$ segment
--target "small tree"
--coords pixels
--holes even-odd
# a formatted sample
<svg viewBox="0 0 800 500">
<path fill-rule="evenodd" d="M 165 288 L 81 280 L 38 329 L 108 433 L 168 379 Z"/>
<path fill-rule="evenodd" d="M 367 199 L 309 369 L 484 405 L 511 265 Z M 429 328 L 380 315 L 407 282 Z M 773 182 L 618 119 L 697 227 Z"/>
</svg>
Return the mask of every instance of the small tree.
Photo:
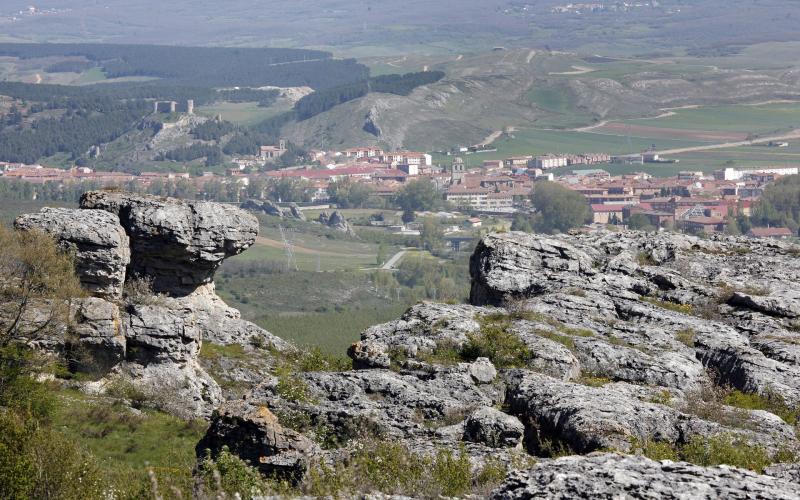
<svg viewBox="0 0 800 500">
<path fill-rule="evenodd" d="M 533 205 L 537 212 L 533 220 L 533 228 L 538 232 L 548 233 L 563 232 L 573 228 L 582 226 L 587 223 L 591 216 L 591 212 L 585 197 L 579 193 L 553 182 L 545 181 L 536 182 L 531 198 Z"/>
<path fill-rule="evenodd" d="M 631 229 L 645 231 L 653 231 L 656 229 L 647 216 L 641 213 L 632 214 L 628 220 L 628 227 Z"/>
<path fill-rule="evenodd" d="M 443 199 L 433 182 L 427 179 L 422 179 L 408 182 L 399 192 L 396 199 L 398 206 L 405 211 L 425 211 L 439 209 L 443 204 Z"/>
<path fill-rule="evenodd" d="M 84 294 L 75 273 L 72 256 L 59 250 L 54 240 L 41 231 L 12 231 L 0 226 L 0 277 L 0 347 L 5 347 L 15 340 L 32 339 L 59 332 L 68 322 L 71 300 Z"/>
<path fill-rule="evenodd" d="M 432 217 L 426 217 L 423 222 L 420 237 L 421 247 L 430 251 L 433 253 L 439 250 L 443 246 L 444 240 L 444 232 L 439 222 Z"/>
</svg>

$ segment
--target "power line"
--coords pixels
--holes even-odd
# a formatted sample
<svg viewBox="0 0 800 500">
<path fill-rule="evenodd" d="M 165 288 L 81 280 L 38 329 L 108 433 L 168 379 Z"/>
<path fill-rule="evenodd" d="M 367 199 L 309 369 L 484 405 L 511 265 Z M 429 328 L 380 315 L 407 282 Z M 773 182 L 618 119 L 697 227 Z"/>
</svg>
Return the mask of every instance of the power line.
<svg viewBox="0 0 800 500">
<path fill-rule="evenodd" d="M 295 257 L 293 249 L 293 245 L 288 234 L 288 230 L 285 230 L 283 226 L 279 224 L 279 228 L 284 245 L 284 249 L 286 254 L 287 260 L 287 268 L 297 271 L 299 270 Z"/>
</svg>

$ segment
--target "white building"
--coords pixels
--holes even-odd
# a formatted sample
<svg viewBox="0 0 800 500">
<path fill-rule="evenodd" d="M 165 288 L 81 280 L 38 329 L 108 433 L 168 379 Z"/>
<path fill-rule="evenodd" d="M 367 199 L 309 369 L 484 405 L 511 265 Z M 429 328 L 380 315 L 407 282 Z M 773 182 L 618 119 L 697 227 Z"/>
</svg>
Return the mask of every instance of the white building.
<svg viewBox="0 0 800 500">
<path fill-rule="evenodd" d="M 739 180 L 751 174 L 765 174 L 788 175 L 795 175 L 800 173 L 800 168 L 796 167 L 762 167 L 728 168 L 715 171 L 714 176 L 716 180 L 726 180 L 728 181 Z"/>
</svg>

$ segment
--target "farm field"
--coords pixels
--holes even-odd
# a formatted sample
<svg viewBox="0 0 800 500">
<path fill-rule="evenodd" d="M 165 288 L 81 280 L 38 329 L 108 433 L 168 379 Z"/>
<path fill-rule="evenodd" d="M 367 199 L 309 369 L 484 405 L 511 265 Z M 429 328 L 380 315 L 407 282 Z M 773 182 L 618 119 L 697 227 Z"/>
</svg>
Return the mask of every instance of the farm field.
<svg viewBox="0 0 800 500">
<path fill-rule="evenodd" d="M 648 137 L 659 137 L 658 133 L 659 129 L 666 129 L 667 133 L 671 130 L 696 131 L 703 133 L 710 131 L 717 132 L 731 132 L 747 134 L 764 134 L 800 128 L 800 103 L 788 102 L 757 105 L 740 105 L 705 107 L 668 110 L 669 116 L 628 120 L 613 123 L 631 125 L 633 134 Z M 640 126 L 642 133 L 636 133 Z"/>
<path fill-rule="evenodd" d="M 290 109 L 292 105 L 288 102 L 280 100 L 268 107 L 260 107 L 257 102 L 234 103 L 230 102 L 223 102 L 205 106 L 198 106 L 195 111 L 199 114 L 211 117 L 221 115 L 224 120 L 229 121 L 242 126 L 251 126 Z"/>
<path fill-rule="evenodd" d="M 331 236 L 327 231 L 309 232 L 286 226 L 285 233 L 292 243 L 295 260 L 299 269 L 307 271 L 329 271 L 358 269 L 375 266 L 378 252 L 378 244 L 363 242 L 343 237 Z M 256 262 L 275 261 L 285 264 L 287 260 L 282 235 L 277 227 L 262 225 L 257 241 L 247 252 L 231 259 L 231 262 Z M 397 251 L 397 249 L 387 247 L 387 252 Z"/>
<path fill-rule="evenodd" d="M 536 155 L 550 153 L 578 153 L 605 152 L 613 155 L 628 154 L 642 151 L 648 149 L 655 143 L 657 148 L 662 149 L 697 146 L 703 145 L 704 141 L 695 141 L 676 139 L 660 139 L 655 142 L 653 138 L 631 137 L 624 135 L 619 135 L 572 131 L 546 130 L 530 128 L 517 130 L 510 135 L 505 135 L 491 145 L 497 148 L 496 152 L 474 154 L 462 156 L 468 166 L 476 166 L 482 164 L 486 160 L 496 160 L 518 155 Z M 447 163 L 447 157 L 437 156 L 434 160 Z"/>
</svg>

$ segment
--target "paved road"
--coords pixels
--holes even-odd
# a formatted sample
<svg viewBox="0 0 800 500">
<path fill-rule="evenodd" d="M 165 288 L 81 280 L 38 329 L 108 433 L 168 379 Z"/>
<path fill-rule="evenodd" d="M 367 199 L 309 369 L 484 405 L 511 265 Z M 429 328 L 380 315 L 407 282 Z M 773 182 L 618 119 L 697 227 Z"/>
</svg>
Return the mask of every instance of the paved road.
<svg viewBox="0 0 800 500">
<path fill-rule="evenodd" d="M 407 250 L 401 250 L 389 259 L 381 268 L 383 270 L 390 270 L 394 268 L 394 267 L 400 260 L 406 254 Z"/>
<path fill-rule="evenodd" d="M 772 141 L 777 142 L 795 139 L 800 139 L 800 130 L 794 130 L 793 132 L 783 135 L 759 138 L 754 140 L 750 140 L 706 145 L 657 151 L 651 152 L 663 156 L 698 151 L 702 151 L 754 145 L 767 143 Z"/>
</svg>

